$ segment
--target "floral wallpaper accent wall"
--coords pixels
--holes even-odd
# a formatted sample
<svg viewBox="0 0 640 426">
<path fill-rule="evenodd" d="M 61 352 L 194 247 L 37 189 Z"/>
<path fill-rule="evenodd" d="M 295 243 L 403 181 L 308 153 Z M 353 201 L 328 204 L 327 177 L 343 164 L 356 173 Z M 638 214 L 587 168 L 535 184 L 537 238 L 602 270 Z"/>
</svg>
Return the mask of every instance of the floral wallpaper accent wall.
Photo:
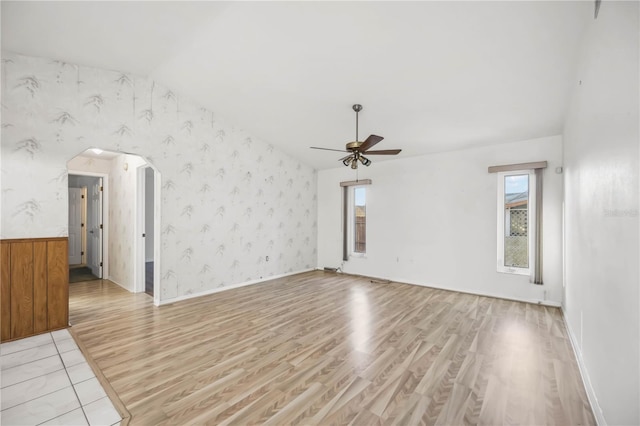
<svg viewBox="0 0 640 426">
<path fill-rule="evenodd" d="M 137 168 L 147 163 L 139 156 L 123 154 L 116 157 L 111 161 L 111 168 L 109 172 L 108 196 L 109 200 L 109 225 L 108 229 L 109 235 L 107 241 L 109 248 L 109 278 L 130 291 L 134 291 L 135 286 L 134 269 L 134 263 L 136 259 L 134 248 L 137 197 Z"/>
<path fill-rule="evenodd" d="M 153 81 L 127 74 L 2 52 L 2 177 L 1 238 L 67 236 L 67 161 L 90 147 L 142 155 L 161 172 L 161 270 L 160 299 L 165 300 L 277 275 L 316 267 L 316 177 L 314 170 L 244 131 L 225 122 L 214 113 L 191 103 Z"/>
</svg>

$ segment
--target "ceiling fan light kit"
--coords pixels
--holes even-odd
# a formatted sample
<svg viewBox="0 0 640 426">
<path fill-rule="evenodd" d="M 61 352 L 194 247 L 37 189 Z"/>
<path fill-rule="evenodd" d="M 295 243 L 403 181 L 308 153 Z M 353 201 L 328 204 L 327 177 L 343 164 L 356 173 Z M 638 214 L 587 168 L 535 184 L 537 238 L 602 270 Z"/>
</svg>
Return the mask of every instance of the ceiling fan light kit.
<svg viewBox="0 0 640 426">
<path fill-rule="evenodd" d="M 345 145 L 345 150 L 340 150 L 316 147 L 311 147 L 312 149 L 316 149 L 343 152 L 347 152 L 350 154 L 340 159 L 345 166 L 349 166 L 353 169 L 358 169 L 358 161 L 365 166 L 369 166 L 372 162 L 362 154 L 373 155 L 396 155 L 401 152 L 401 149 L 397 149 L 370 151 L 368 150 L 385 138 L 372 134 L 364 141 L 358 141 L 358 124 L 359 112 L 364 108 L 359 104 L 355 104 L 351 107 L 356 113 L 356 137 L 355 141 L 349 142 Z"/>
</svg>

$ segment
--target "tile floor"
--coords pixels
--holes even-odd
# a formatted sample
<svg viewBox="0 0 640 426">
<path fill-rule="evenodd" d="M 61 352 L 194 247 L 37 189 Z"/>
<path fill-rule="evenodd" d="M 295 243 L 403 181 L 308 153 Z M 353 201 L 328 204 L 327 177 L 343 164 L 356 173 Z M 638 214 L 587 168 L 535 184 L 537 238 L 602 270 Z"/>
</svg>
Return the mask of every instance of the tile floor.
<svg viewBox="0 0 640 426">
<path fill-rule="evenodd" d="M 119 424 L 121 417 L 113 405 L 67 329 L 6 343 L 0 344 L 0 368 L 1 372 L 0 385 L 0 425 L 110 425 Z"/>
</svg>

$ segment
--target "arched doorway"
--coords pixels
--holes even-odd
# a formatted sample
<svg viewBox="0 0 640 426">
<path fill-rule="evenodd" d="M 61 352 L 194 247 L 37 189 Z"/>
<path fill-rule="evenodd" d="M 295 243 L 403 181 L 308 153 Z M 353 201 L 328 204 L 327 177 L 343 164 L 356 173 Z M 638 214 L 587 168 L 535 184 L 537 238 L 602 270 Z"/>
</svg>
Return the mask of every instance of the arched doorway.
<svg viewBox="0 0 640 426">
<path fill-rule="evenodd" d="M 70 257 L 70 265 L 78 260 L 76 249 L 79 242 L 81 248 L 81 266 L 88 267 L 96 279 L 108 279 L 131 292 L 146 292 L 152 296 L 155 304 L 159 306 L 160 212 L 160 174 L 155 166 L 139 155 L 91 148 L 75 156 L 68 163 L 70 194 L 74 185 L 74 191 L 87 194 L 82 202 L 85 210 L 84 219 L 77 238 L 78 227 L 72 232 L 73 204 L 70 197 L 70 244 L 75 244 L 76 248 L 70 249 L 76 257 Z M 100 179 L 100 185 L 96 184 L 96 179 Z M 98 263 L 102 268 L 95 268 Z"/>
</svg>

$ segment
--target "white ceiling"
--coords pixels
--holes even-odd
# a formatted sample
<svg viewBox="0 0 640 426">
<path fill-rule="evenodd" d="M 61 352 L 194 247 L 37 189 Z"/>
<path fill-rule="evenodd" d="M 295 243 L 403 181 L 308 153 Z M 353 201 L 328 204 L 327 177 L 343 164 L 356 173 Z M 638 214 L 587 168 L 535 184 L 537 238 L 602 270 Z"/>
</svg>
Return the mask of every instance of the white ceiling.
<svg viewBox="0 0 640 426">
<path fill-rule="evenodd" d="M 536 1 L 530 2 L 364 2 L 20 2 L 2 1 L 2 48 L 9 51 L 145 75 L 190 98 L 264 140 L 319 169 L 337 167 L 340 153 L 308 149 L 310 145 L 339 149 L 355 138 L 353 102 L 365 105 L 360 117 L 360 140 L 373 133 L 386 137 L 375 149 L 403 148 L 400 157 L 561 134 L 583 29 L 593 12 L 593 2 Z M 390 157 L 374 157 L 374 162 Z"/>
</svg>

